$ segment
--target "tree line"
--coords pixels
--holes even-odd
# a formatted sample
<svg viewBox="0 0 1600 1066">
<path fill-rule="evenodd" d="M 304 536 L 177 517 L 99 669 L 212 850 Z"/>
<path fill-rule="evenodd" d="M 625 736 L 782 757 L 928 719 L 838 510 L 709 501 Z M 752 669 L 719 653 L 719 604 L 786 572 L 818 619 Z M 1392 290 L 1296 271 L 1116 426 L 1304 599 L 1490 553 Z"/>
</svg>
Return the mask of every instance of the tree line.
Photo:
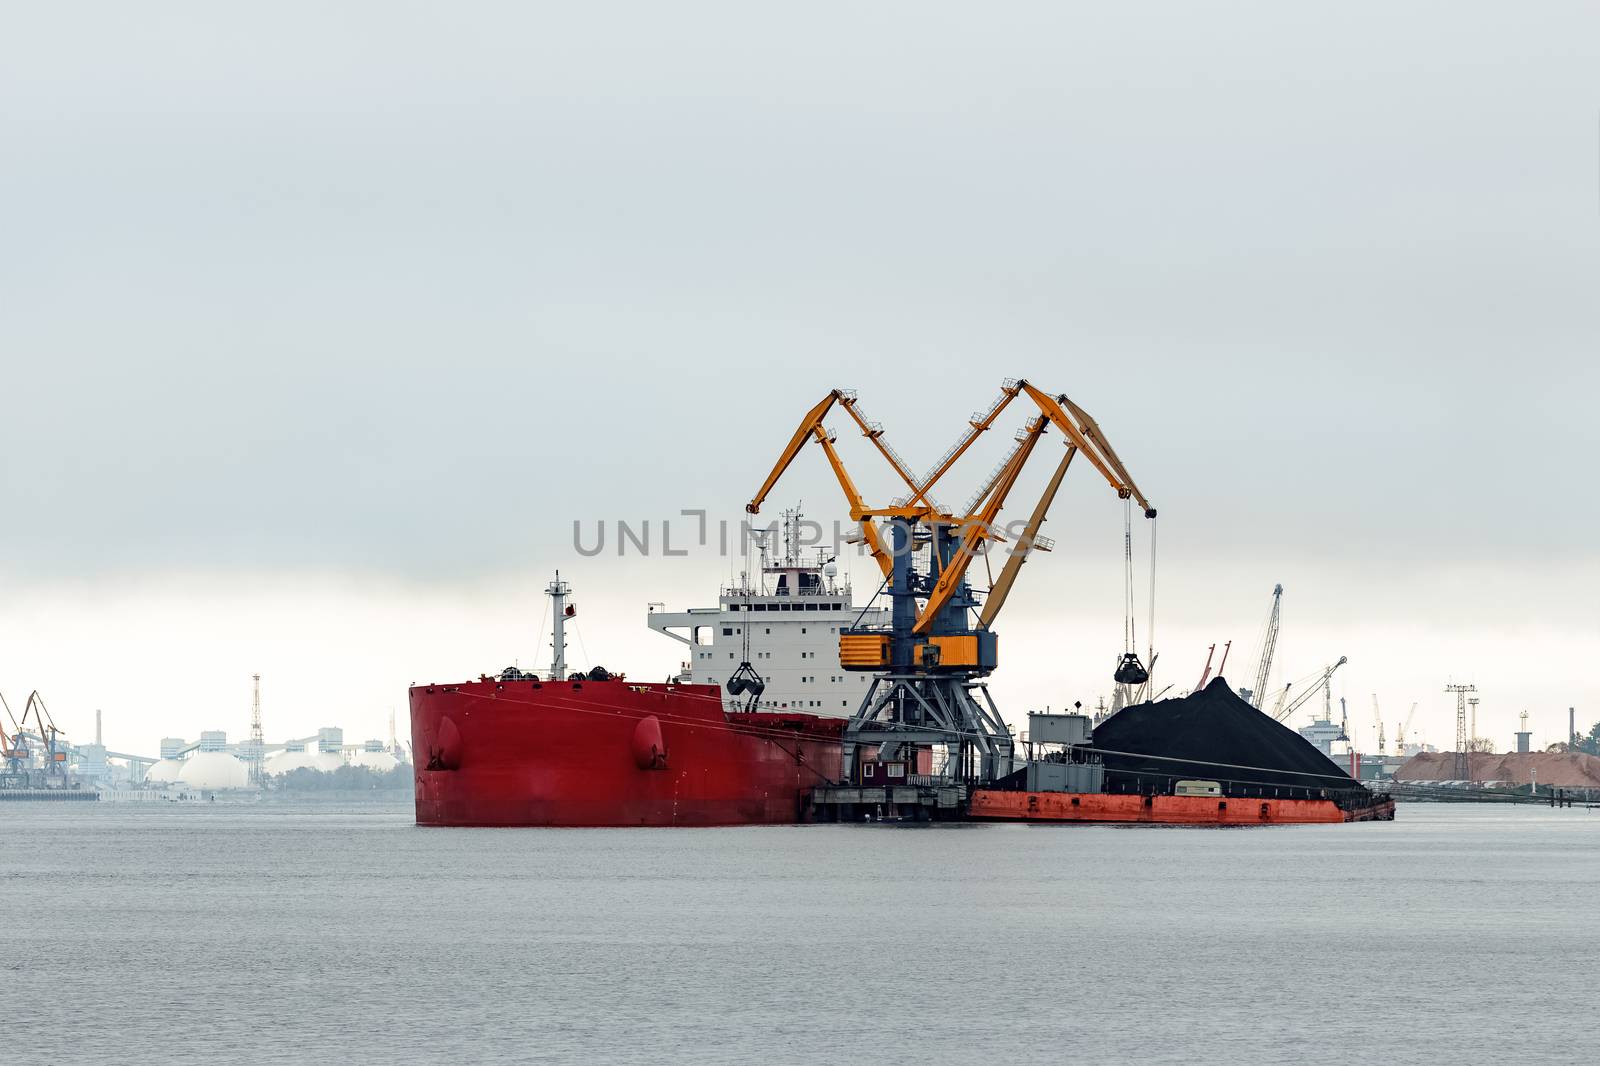
<svg viewBox="0 0 1600 1066">
<path fill-rule="evenodd" d="M 362 766 L 344 765 L 332 771 L 322 771 L 306 767 L 297 768 L 270 779 L 272 789 L 284 791 L 374 791 L 397 790 L 411 791 L 414 786 L 412 766 L 403 763 L 386 772 Z"/>
</svg>

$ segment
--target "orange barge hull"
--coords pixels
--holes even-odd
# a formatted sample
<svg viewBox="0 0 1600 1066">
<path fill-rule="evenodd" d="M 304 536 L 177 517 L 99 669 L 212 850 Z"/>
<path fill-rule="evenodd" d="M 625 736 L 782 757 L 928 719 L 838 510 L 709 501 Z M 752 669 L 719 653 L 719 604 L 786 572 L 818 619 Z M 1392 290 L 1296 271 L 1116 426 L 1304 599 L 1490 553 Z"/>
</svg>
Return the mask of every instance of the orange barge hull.
<svg viewBox="0 0 1600 1066">
<path fill-rule="evenodd" d="M 1330 800 L 1114 794 L 975 790 L 970 799 L 967 814 L 971 819 L 1017 821 L 1198 825 L 1251 825 L 1340 823 L 1352 821 L 1393 820 L 1394 802 L 1383 796 L 1367 807 L 1346 811 Z"/>
</svg>

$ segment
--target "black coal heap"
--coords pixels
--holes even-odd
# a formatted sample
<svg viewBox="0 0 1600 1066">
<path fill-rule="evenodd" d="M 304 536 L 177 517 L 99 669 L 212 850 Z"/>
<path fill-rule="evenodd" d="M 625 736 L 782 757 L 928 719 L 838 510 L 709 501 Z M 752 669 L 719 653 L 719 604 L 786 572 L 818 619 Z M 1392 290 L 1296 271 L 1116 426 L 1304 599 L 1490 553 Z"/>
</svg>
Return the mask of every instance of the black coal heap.
<svg viewBox="0 0 1600 1066">
<path fill-rule="evenodd" d="M 1238 697 L 1220 676 L 1202 690 L 1183 698 L 1128 706 L 1093 729 L 1093 747 L 1101 753 L 1106 769 L 1106 791 L 1169 794 L 1176 779 L 1217 780 L 1229 796 L 1276 796 L 1286 798 L 1353 798 L 1368 791 L 1303 737 Z"/>
</svg>

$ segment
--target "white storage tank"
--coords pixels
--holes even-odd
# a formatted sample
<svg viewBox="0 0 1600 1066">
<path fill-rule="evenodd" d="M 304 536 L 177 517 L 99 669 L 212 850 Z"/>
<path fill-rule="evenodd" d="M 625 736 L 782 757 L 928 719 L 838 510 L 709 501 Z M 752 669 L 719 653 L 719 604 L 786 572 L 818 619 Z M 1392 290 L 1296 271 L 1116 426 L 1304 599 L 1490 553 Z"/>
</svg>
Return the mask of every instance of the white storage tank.
<svg viewBox="0 0 1600 1066">
<path fill-rule="evenodd" d="M 323 772 L 331 772 L 343 765 L 343 760 L 337 755 L 323 752 L 287 751 L 272 754 L 264 763 L 264 772 L 269 775 L 280 775 L 299 769 L 310 769 Z"/>
<path fill-rule="evenodd" d="M 164 758 L 152 765 L 146 772 L 144 780 L 152 784 L 169 784 L 179 782 L 185 765 L 183 759 L 173 758 Z"/>
<path fill-rule="evenodd" d="M 182 784 L 198 790 L 215 790 L 242 789 L 249 786 L 249 772 L 245 764 L 233 755 L 222 752 L 197 752 L 185 762 L 180 778 Z"/>
<path fill-rule="evenodd" d="M 362 749 L 353 753 L 350 758 L 350 765 L 364 767 L 384 774 L 399 765 L 399 760 L 386 750 L 384 744 L 377 740 L 370 740 L 364 744 Z"/>
</svg>

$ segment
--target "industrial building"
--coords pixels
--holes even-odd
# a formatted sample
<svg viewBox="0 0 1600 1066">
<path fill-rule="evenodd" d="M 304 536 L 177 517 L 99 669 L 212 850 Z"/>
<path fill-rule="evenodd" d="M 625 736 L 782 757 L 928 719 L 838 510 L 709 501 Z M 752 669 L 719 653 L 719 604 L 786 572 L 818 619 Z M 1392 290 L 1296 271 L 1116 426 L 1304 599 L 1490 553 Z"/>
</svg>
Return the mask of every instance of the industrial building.
<svg viewBox="0 0 1600 1066">
<path fill-rule="evenodd" d="M 271 786 L 272 779 L 303 768 L 328 773 L 348 765 L 385 773 L 409 762 L 408 753 L 395 739 L 392 713 L 388 741 L 373 739 L 357 744 L 346 744 L 342 727 L 323 727 L 310 736 L 268 743 L 262 733 L 259 676 L 254 677 L 250 735 L 232 743 L 224 730 L 205 730 L 192 742 L 180 737 L 162 737 L 156 756 L 107 750 L 102 740 L 100 711 L 96 710 L 94 743 L 74 745 L 57 725 L 37 692 L 31 695 L 19 717 L 0 695 L 0 789 L 18 792 L 88 793 L 111 790 L 179 791 L 204 793 L 257 791 Z"/>
</svg>

